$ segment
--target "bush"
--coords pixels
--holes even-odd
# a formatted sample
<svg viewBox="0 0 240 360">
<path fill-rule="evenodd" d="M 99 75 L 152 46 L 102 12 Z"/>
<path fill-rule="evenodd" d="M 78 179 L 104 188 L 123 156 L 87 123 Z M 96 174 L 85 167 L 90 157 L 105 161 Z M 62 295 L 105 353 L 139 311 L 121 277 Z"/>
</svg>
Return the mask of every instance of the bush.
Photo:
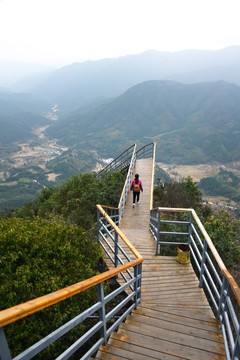
<svg viewBox="0 0 240 360">
<path fill-rule="evenodd" d="M 89 173 L 76 175 L 69 179 L 61 186 L 49 190 L 43 189 L 39 197 L 34 201 L 15 211 L 16 216 L 32 218 L 37 215 L 46 218 L 50 218 L 53 214 L 62 216 L 68 223 L 76 224 L 87 229 L 91 228 L 94 222 L 96 222 L 97 218 L 96 204 L 102 204 L 117 207 L 127 173 L 118 171 L 119 172 L 110 172 L 103 175 L 100 181 L 95 174 Z"/>
<path fill-rule="evenodd" d="M 240 260 L 240 220 L 232 219 L 229 213 L 225 210 L 220 210 L 208 218 L 204 225 L 209 235 L 215 246 L 226 266 L 236 266 Z"/>
<path fill-rule="evenodd" d="M 61 220 L 48 221 L 37 217 L 34 221 L 15 218 L 0 219 L 0 251 L 2 255 L 0 261 L 0 310 L 16 305 L 76 283 L 96 275 L 96 269 L 101 253 L 99 246 L 87 237 L 85 230 L 74 225 L 67 225 Z M 96 289 L 91 289 L 86 292 L 82 293 L 62 302 L 16 322 L 6 327 L 6 334 L 13 357 L 75 316 L 96 301 Z M 55 345 L 51 345 L 38 359 L 51 359 L 56 357 L 59 351 L 63 351 L 69 341 L 73 342 L 85 331 L 82 325 L 70 333 L 67 338 Z"/>
</svg>

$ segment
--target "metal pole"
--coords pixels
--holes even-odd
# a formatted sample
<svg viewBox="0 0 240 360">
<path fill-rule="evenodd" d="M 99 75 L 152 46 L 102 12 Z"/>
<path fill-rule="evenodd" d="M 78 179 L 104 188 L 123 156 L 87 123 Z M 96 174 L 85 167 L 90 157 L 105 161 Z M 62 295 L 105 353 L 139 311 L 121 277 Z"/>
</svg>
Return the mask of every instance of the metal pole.
<svg viewBox="0 0 240 360">
<path fill-rule="evenodd" d="M 202 258 L 201 264 L 201 268 L 199 282 L 199 287 L 202 288 L 203 284 L 203 280 L 204 268 L 206 260 L 207 244 L 206 239 L 204 239 L 204 244 Z"/>
<path fill-rule="evenodd" d="M 3 360 L 10 360 L 12 359 L 8 345 L 3 328 L 0 328 L 0 359 Z"/>
<path fill-rule="evenodd" d="M 220 321 L 220 318 L 223 312 L 223 306 L 225 311 L 225 306 L 224 304 L 226 300 L 226 298 L 224 294 L 227 288 L 228 284 L 226 277 L 224 275 L 221 288 L 221 293 L 219 301 L 219 305 L 217 315 L 217 317 Z"/>
<path fill-rule="evenodd" d="M 158 212 L 158 216 L 157 231 L 157 239 L 156 252 L 155 254 L 156 256 L 159 255 L 160 251 L 159 250 L 159 254 L 158 252 L 159 248 L 158 250 L 159 246 L 159 239 L 160 233 L 159 235 L 160 231 L 160 218 L 161 214 L 160 216 L 160 211 L 156 211 Z"/>
<path fill-rule="evenodd" d="M 99 319 L 102 323 L 102 326 L 100 330 L 101 336 L 104 340 L 105 344 L 107 343 L 106 328 L 106 320 L 105 305 L 104 294 L 103 283 L 101 283 L 97 285 L 97 288 L 98 300 L 101 304 L 101 308 L 99 310 Z"/>
<path fill-rule="evenodd" d="M 118 265 L 118 234 L 115 230 L 115 238 L 114 243 L 115 247 L 114 251 L 115 257 L 115 267 L 119 266 Z"/>
<path fill-rule="evenodd" d="M 238 360 L 240 357 L 240 327 L 238 328 L 238 332 L 237 334 L 235 343 L 232 356 L 232 360 Z"/>
<path fill-rule="evenodd" d="M 191 244 L 191 240 L 192 230 L 193 216 L 191 212 L 190 214 L 190 219 L 189 230 L 188 243 L 189 247 Z"/>
</svg>

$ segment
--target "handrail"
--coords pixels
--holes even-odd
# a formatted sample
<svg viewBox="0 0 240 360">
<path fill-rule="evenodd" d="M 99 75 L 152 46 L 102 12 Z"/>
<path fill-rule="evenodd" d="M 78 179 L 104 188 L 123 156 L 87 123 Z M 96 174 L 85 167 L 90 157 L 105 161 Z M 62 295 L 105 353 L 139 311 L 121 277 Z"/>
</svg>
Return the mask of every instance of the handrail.
<svg viewBox="0 0 240 360">
<path fill-rule="evenodd" d="M 151 191 L 150 202 L 150 208 L 152 207 L 153 199 L 154 174 L 155 166 L 155 161 L 156 143 L 152 142 L 152 143 L 147 144 L 142 147 L 136 152 L 136 143 L 123 152 L 115 159 L 108 165 L 102 170 L 98 174 L 98 176 L 105 172 L 109 170 L 113 172 L 116 168 L 119 169 L 119 166 L 115 167 L 114 164 L 126 154 L 128 155 L 131 148 L 132 152 L 132 156 L 131 154 L 124 163 L 124 169 L 128 164 L 128 172 L 125 181 L 117 208 L 119 212 L 119 217 L 118 221 L 120 222 L 123 214 L 123 208 L 125 204 L 127 195 L 128 193 L 132 175 L 135 164 L 137 158 L 142 159 L 140 158 L 145 158 L 151 156 L 153 160 L 152 173 Z M 107 207 L 110 209 L 112 207 Z"/>
<path fill-rule="evenodd" d="M 99 330 L 101 333 L 100 338 L 91 348 L 83 358 L 89 358 L 100 346 L 104 344 L 109 336 L 140 302 L 141 298 L 141 265 L 143 258 L 105 211 L 101 205 L 97 205 L 98 210 L 115 232 L 120 239 L 124 242 L 131 253 L 136 258 L 133 260 L 129 259 L 125 264 L 120 264 L 113 269 L 65 288 L 4 310 L 0 312 L 0 360 L 11 359 L 11 356 L 3 330 L 3 327 L 43 309 L 49 307 L 88 289 L 97 285 L 98 298 L 98 302 L 38 342 L 17 356 L 18 359 L 30 359 L 73 328 L 86 319 L 92 314 L 99 310 L 99 322 L 95 325 L 84 335 L 64 352 L 63 358 L 67 358 L 72 354 L 93 335 Z M 126 284 L 115 290 L 110 294 L 104 297 L 103 282 L 126 272 L 130 273 L 130 268 L 134 268 L 134 273 L 131 278 L 126 280 Z M 129 287 L 133 292 L 105 316 L 101 315 L 106 313 L 105 304 Z M 125 305 L 124 313 L 107 329 L 106 323 Z"/>
<path fill-rule="evenodd" d="M 150 210 L 152 209 L 153 203 L 153 193 L 154 187 L 155 169 L 155 165 L 156 147 L 156 143 L 154 142 L 152 142 L 140 148 L 136 153 L 137 160 L 138 159 L 145 158 L 150 155 L 151 156 L 152 156 L 153 165 L 152 168 L 151 187 L 150 198 Z M 152 148 L 149 147 L 152 145 Z"/>
<path fill-rule="evenodd" d="M 6 339 L 4 334 L 3 327 L 62 301 L 82 292 L 96 285 L 97 287 L 99 301 L 94 305 L 52 333 L 16 357 L 19 359 L 30 359 L 66 333 L 93 313 L 99 310 L 99 321 L 96 327 L 84 335 L 68 349 L 63 353 L 68 355 L 74 352 L 94 334 L 100 329 L 101 337 L 87 353 L 91 355 L 96 351 L 98 347 L 105 343 L 107 338 L 134 308 L 136 308 L 141 299 L 141 264 L 144 260 L 140 254 L 121 231 L 116 224 L 103 208 L 116 214 L 116 209 L 119 213 L 118 218 L 121 219 L 121 209 L 124 205 L 126 200 L 126 195 L 129 190 L 129 183 L 135 165 L 136 157 L 136 143 L 122 153 L 115 161 L 121 158 L 125 153 L 127 158 L 120 162 L 120 168 L 129 166 L 128 173 L 120 199 L 118 208 L 101 205 L 97 205 L 97 209 L 108 225 L 106 227 L 99 215 L 98 220 L 100 225 L 99 232 L 103 237 L 105 232 L 111 236 L 114 231 L 116 239 L 120 238 L 124 242 L 131 253 L 136 258 L 132 261 L 117 241 L 115 245 L 115 268 L 107 271 L 101 274 L 62 289 L 4 310 L 0 311 L 0 359 L 11 359 Z M 127 287 L 131 289 L 132 293 L 104 318 L 102 316 L 105 312 L 105 304 L 115 296 L 124 291 Z M 121 274 L 125 280 L 125 284 L 104 298 L 103 282 L 118 275 Z M 119 310 L 133 299 L 135 300 L 111 327 L 107 329 L 106 322 Z M 121 251 L 127 261 L 125 264 L 117 252 Z M 133 150 L 131 156 L 128 156 L 130 148 Z M 110 169 L 114 161 L 105 168 Z M 134 274 L 131 273 L 130 268 L 134 268 Z M 118 215 L 112 215 L 114 219 Z M 147 149 L 148 144 L 143 148 Z M 152 153 L 155 154 L 155 149 Z"/>
<path fill-rule="evenodd" d="M 229 272 L 217 251 L 213 243 L 196 213 L 194 209 L 172 208 L 168 208 L 160 207 L 150 210 L 150 229 L 156 242 L 156 255 L 159 255 L 159 245 L 177 245 L 184 244 L 189 246 L 191 253 L 192 260 L 194 261 L 196 272 L 199 278 L 199 287 L 205 286 L 205 290 L 210 298 L 212 307 L 218 320 L 220 321 L 227 360 L 235 360 L 239 358 L 240 354 L 240 319 L 238 318 L 240 302 L 240 289 L 234 279 Z M 161 220 L 161 213 L 166 213 L 168 212 L 186 212 L 190 213 L 190 217 L 189 221 Z M 173 231 L 162 231 L 161 226 L 166 224 L 175 226 Z M 178 241 L 162 240 L 162 236 L 177 236 Z M 176 226 L 188 227 L 188 231 L 182 232 L 175 231 Z M 178 239 L 187 237 L 187 242 L 182 242 Z"/>
<path fill-rule="evenodd" d="M 128 155 L 130 149 L 136 148 L 136 144 L 134 144 L 132 145 L 121 153 L 118 157 L 113 160 L 101 170 L 96 174 L 99 176 L 101 176 L 101 174 L 109 170 L 111 171 L 121 169 L 126 166 L 130 162 L 129 160 L 132 156 L 132 155 L 129 157 L 126 156 Z M 125 157 L 127 157 L 127 158 L 127 160 L 124 164 L 124 166 L 121 162 L 119 166 L 118 164 L 118 160 Z M 134 149 L 132 151 L 133 153 Z M 115 166 L 113 165 L 116 164 Z"/>
<path fill-rule="evenodd" d="M 101 274 L 75 284 L 57 291 L 29 301 L 12 307 L 4 310 L 0 311 L 0 327 L 5 326 L 18 320 L 26 317 L 38 311 L 51 306 L 58 303 L 79 293 L 84 291 L 117 275 L 133 266 L 139 264 L 144 260 L 142 258 L 138 258 L 124 265 L 119 265 L 118 268 L 113 269 L 105 272 Z"/>
<path fill-rule="evenodd" d="M 203 236 L 207 243 L 209 248 L 213 254 L 214 258 L 218 265 L 220 269 L 222 274 L 226 276 L 226 277 L 229 281 L 230 286 L 236 297 L 236 299 L 239 305 L 240 305 L 240 289 L 236 283 L 232 276 L 227 269 L 212 241 L 200 220 L 196 213 L 194 209 L 180 208 L 171 208 L 159 207 L 152 210 L 157 210 L 163 212 L 190 212 L 200 229 Z"/>
<path fill-rule="evenodd" d="M 133 266 L 138 264 L 142 262 L 143 258 L 135 248 L 107 214 L 103 209 L 101 205 L 97 205 L 97 208 L 122 239 L 128 247 L 136 257 L 136 260 L 130 262 L 124 265 L 120 265 L 118 268 L 104 272 L 103 274 L 97 275 L 89 279 L 80 282 L 65 288 L 43 296 L 29 301 L 19 305 L 14 306 L 5 310 L 0 311 L 0 327 L 6 326 L 11 323 L 34 313 L 64 300 L 88 289 L 89 288 L 109 279 L 114 276 L 117 275 Z"/>
<path fill-rule="evenodd" d="M 133 152 L 129 166 L 128 174 L 127 175 L 123 188 L 120 198 L 118 205 L 118 208 L 120 208 L 121 204 L 124 194 L 126 188 L 128 183 L 128 179 L 130 176 L 131 168 L 135 162 L 135 158 L 136 144 L 135 144 Z"/>
<path fill-rule="evenodd" d="M 238 303 L 240 306 L 240 289 L 236 283 L 232 276 L 227 269 L 218 252 L 200 220 L 197 215 L 194 209 L 191 209 L 191 212 L 203 235 L 206 240 L 207 244 L 213 255 L 220 269 L 222 274 L 226 277 L 235 296 Z"/>
<path fill-rule="evenodd" d="M 116 225 L 109 216 L 103 209 L 101 205 L 97 205 L 97 208 L 100 212 L 105 218 L 108 222 L 121 238 L 131 251 L 136 257 L 136 258 L 140 260 L 139 262 L 141 262 L 143 261 L 143 257 L 140 254 L 130 242 L 127 238 L 122 232 Z"/>
</svg>

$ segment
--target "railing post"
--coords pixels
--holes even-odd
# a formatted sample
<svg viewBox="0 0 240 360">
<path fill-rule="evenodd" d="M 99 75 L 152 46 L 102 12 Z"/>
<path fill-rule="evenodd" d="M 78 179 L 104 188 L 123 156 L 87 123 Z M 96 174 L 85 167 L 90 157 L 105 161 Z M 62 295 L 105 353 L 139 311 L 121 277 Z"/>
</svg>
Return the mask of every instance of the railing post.
<svg viewBox="0 0 240 360">
<path fill-rule="evenodd" d="M 10 360 L 12 359 L 7 342 L 4 332 L 3 328 L 0 328 L 0 359 L 3 360 Z"/>
<path fill-rule="evenodd" d="M 134 288 L 135 296 L 134 294 L 135 309 L 137 309 L 138 301 L 140 298 L 141 300 L 141 279 L 142 267 L 142 263 L 138 264 L 139 265 L 134 266 L 134 276 L 135 280 L 134 284 Z M 139 287 L 140 289 L 139 294 L 137 291 Z M 140 279 L 138 279 L 138 277 L 140 274 Z"/>
<path fill-rule="evenodd" d="M 232 360 L 238 360 L 240 357 L 240 325 L 238 328 L 238 332 L 237 334 L 235 343 L 232 356 Z"/>
<path fill-rule="evenodd" d="M 118 234 L 115 230 L 115 238 L 114 242 L 115 248 L 114 247 L 115 262 L 115 269 L 118 265 Z M 117 274 L 115 278 L 118 278 L 118 276 Z"/>
<path fill-rule="evenodd" d="M 160 224 L 161 214 L 159 210 L 157 210 L 158 215 L 157 228 L 157 237 L 156 252 L 155 254 L 156 256 L 160 254 L 158 254 L 159 243 L 159 239 L 160 233 L 159 235 L 160 231 Z"/>
<path fill-rule="evenodd" d="M 203 253 L 202 254 L 201 268 L 199 280 L 199 287 L 202 288 L 203 286 L 203 282 L 204 268 L 206 260 L 207 244 L 206 239 L 204 239 Z"/>
<path fill-rule="evenodd" d="M 220 321 L 220 318 L 225 309 L 226 298 L 225 294 L 226 290 L 228 293 L 228 289 L 229 285 L 225 276 L 224 275 L 221 288 L 221 292 L 219 301 L 219 305 L 217 315 L 217 317 Z"/>
<path fill-rule="evenodd" d="M 192 230 L 193 216 L 191 212 L 190 214 L 190 218 L 189 231 L 188 242 L 188 246 L 192 245 L 191 244 L 191 240 Z"/>
<path fill-rule="evenodd" d="M 115 247 L 114 251 L 115 257 L 115 267 L 119 266 L 118 265 L 118 235 L 116 231 L 115 232 Z"/>
<path fill-rule="evenodd" d="M 102 323 L 102 326 L 100 330 L 101 336 L 104 340 L 105 344 L 107 343 L 106 328 L 106 320 L 105 305 L 104 294 L 103 283 L 101 283 L 97 285 L 98 300 L 101 304 L 101 308 L 99 310 L 99 319 Z"/>
</svg>

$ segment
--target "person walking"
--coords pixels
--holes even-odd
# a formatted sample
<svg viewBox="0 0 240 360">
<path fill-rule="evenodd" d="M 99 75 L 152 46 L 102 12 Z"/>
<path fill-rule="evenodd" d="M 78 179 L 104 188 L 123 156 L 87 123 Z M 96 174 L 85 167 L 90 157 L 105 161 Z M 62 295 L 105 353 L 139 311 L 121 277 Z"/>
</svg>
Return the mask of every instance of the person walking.
<svg viewBox="0 0 240 360">
<path fill-rule="evenodd" d="M 137 200 L 137 204 L 139 204 L 140 200 L 140 191 L 144 192 L 143 191 L 143 187 L 142 182 L 139 178 L 139 174 L 135 174 L 135 178 L 132 181 L 130 187 L 130 191 L 133 191 L 133 209 L 135 206 L 135 200 Z"/>
</svg>

